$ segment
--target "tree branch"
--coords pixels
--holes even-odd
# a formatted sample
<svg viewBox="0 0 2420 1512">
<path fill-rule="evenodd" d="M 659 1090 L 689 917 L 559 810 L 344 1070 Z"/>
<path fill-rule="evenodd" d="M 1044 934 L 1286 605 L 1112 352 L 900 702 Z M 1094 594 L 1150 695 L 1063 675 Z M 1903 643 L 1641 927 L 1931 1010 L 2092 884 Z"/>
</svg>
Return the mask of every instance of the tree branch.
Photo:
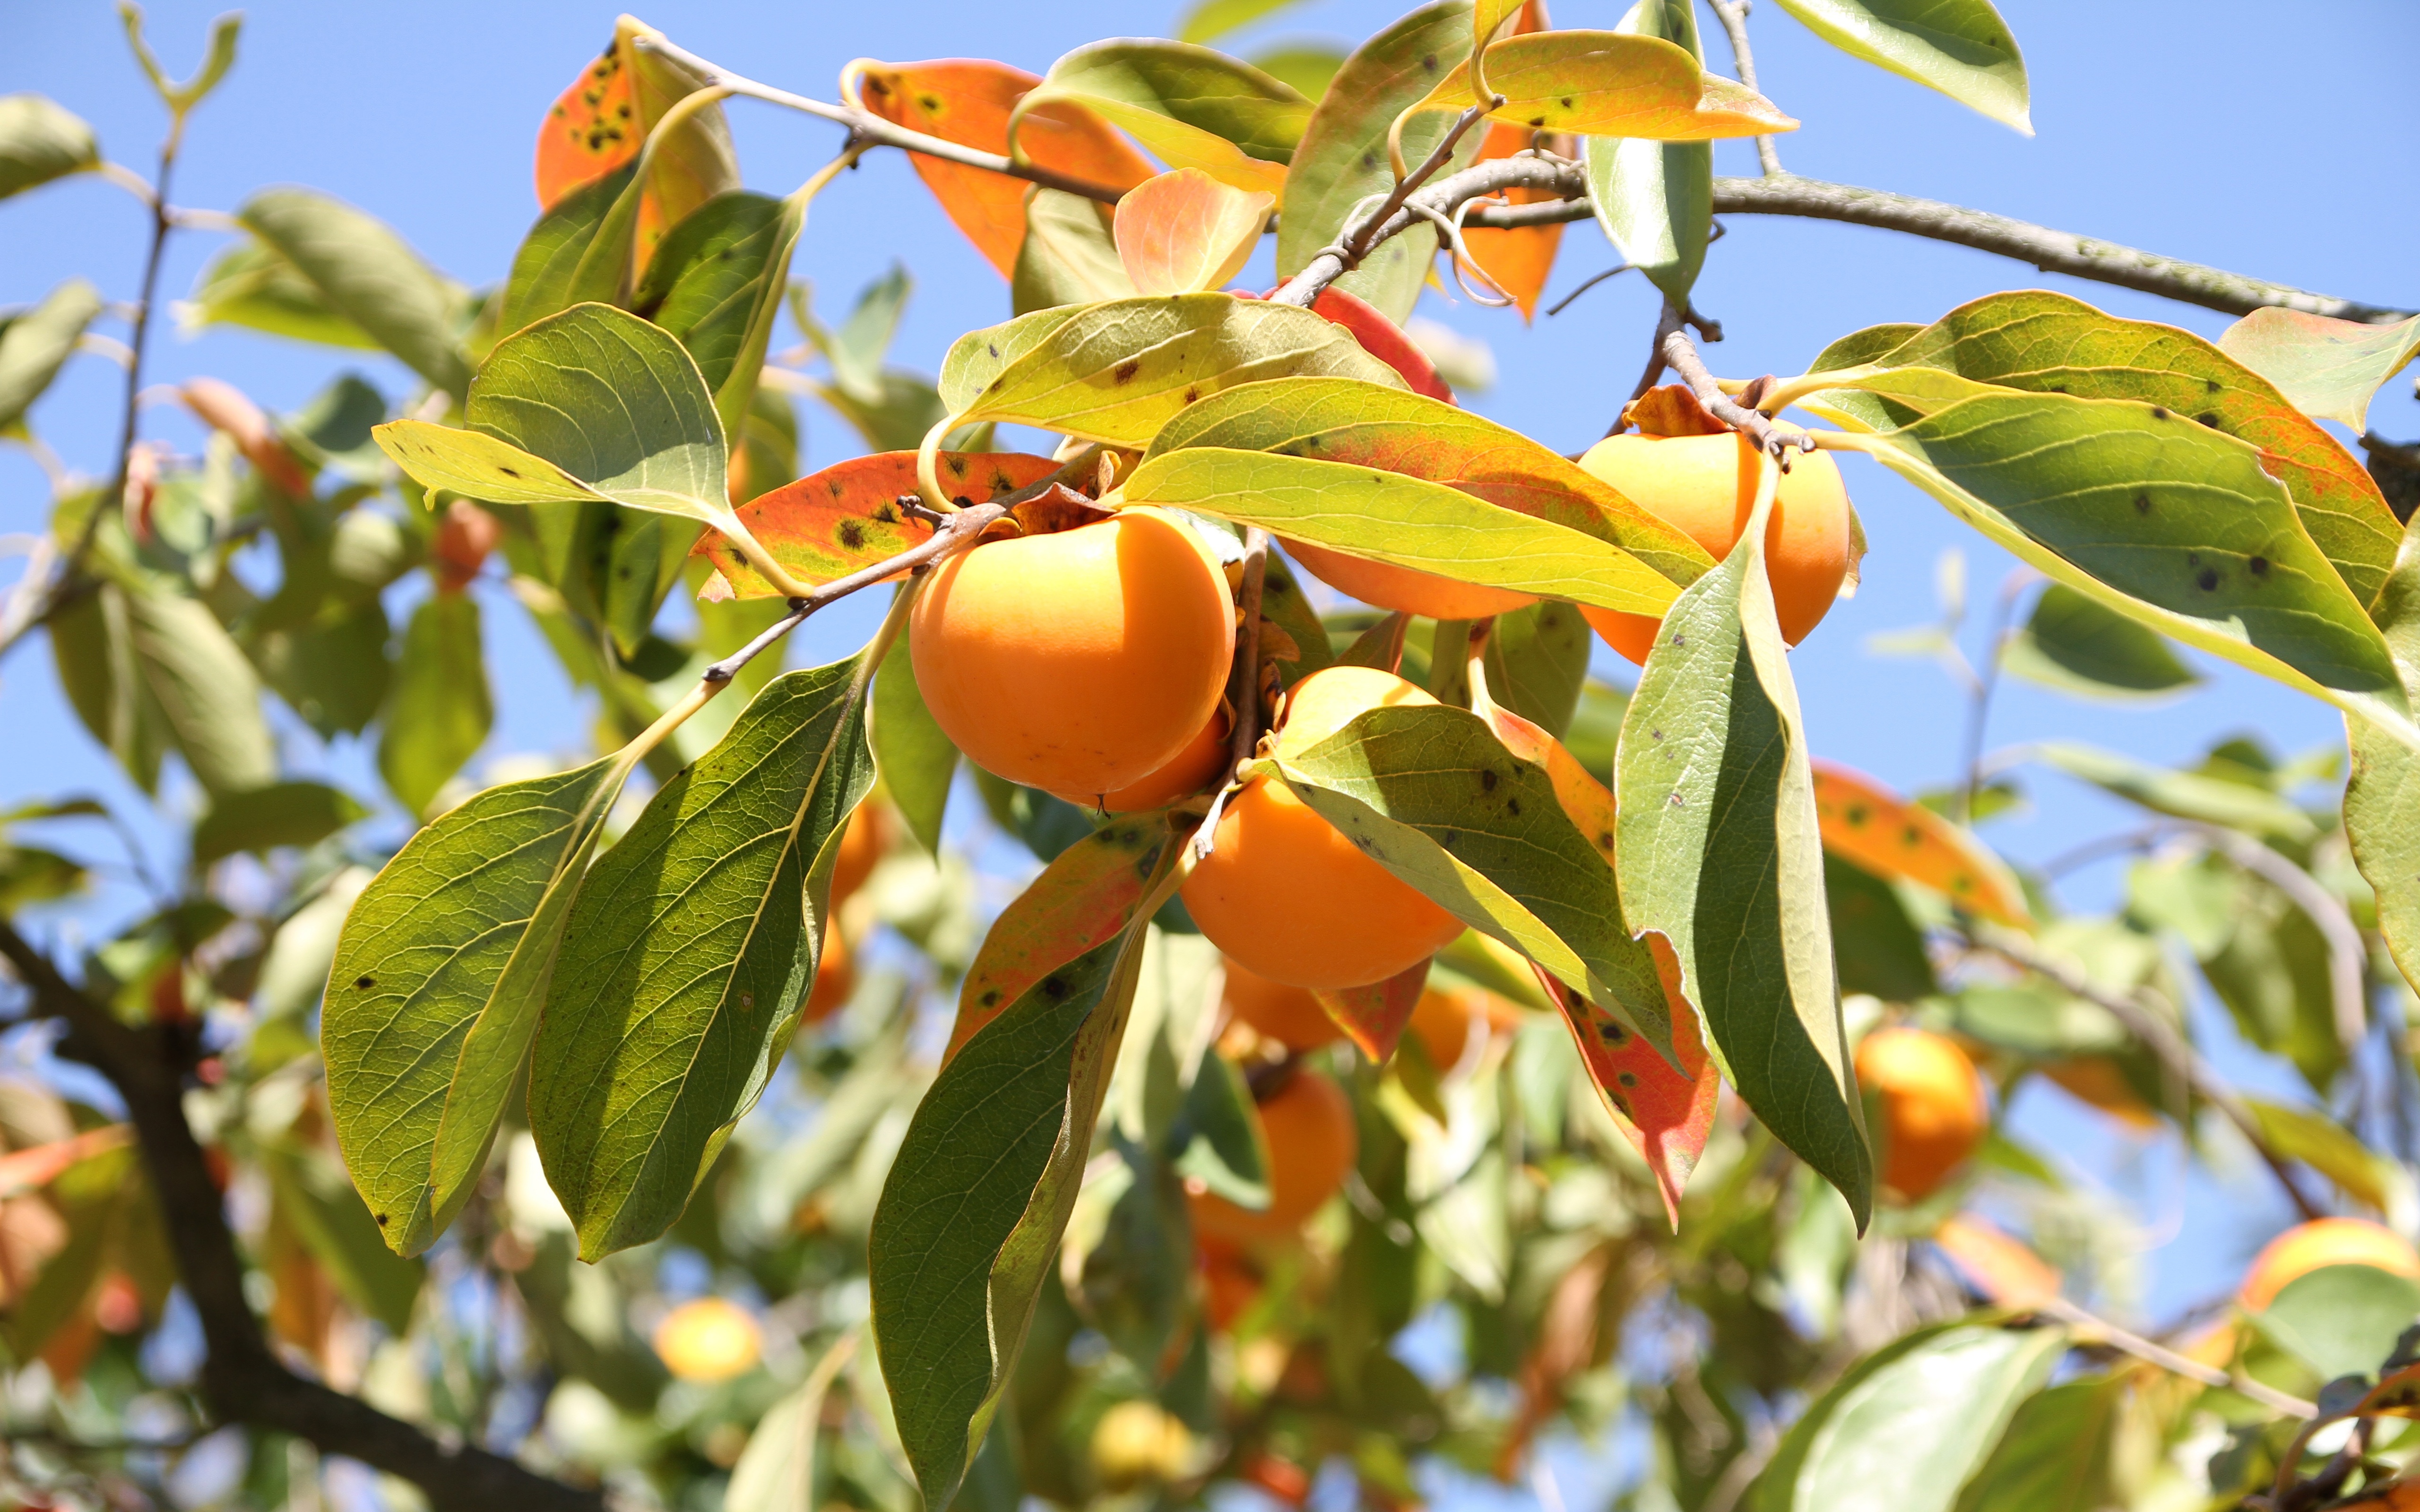
<svg viewBox="0 0 2420 1512">
<path fill-rule="evenodd" d="M 324 1452 L 348 1456 L 419 1485 L 435 1506 L 459 1512 L 603 1512 L 602 1496 L 555 1481 L 477 1447 L 446 1443 L 359 1400 L 292 1373 L 271 1353 L 244 1293 L 244 1266 L 226 1224 L 220 1193 L 182 1112 L 184 1067 L 174 1043 L 157 1029 L 129 1026 L 74 985 L 8 922 L 0 922 L 0 952 L 33 996 L 35 1012 L 62 1021 L 68 1030 L 58 1053 L 95 1067 L 114 1084 L 127 1106 L 162 1212 L 180 1280 L 202 1322 L 207 1345 L 202 1388 L 220 1419 L 305 1438 Z"/>
<path fill-rule="evenodd" d="M 1707 0 L 1723 26 L 1734 55 L 1736 70 L 1741 83 L 1749 90 L 1761 92 L 1745 25 L 1752 0 Z M 1781 165 L 1772 134 L 1759 134 L 1754 139 L 1762 173 L 1769 177 L 1783 176 L 1785 171 Z"/>
<path fill-rule="evenodd" d="M 1715 418 L 1754 440 L 1760 449 L 1788 469 L 1787 453 L 1813 451 L 1815 442 L 1804 430 L 1774 420 L 1725 394 L 1684 329 L 1693 317 L 1666 301 L 1656 332 L 1655 358 L 1682 377 L 1703 408 Z M 1719 337 L 1719 328 L 1700 321 L 1712 340 Z M 1655 366 L 1651 363 L 1650 375 L 1641 387 L 1652 386 Z"/>
<path fill-rule="evenodd" d="M 1318 254 L 1271 298 L 1273 301 L 1309 306 L 1326 287 L 1368 256 L 1378 246 L 1416 225 L 1428 225 L 1431 213 L 1450 219 L 1466 202 L 1514 188 L 1545 189 L 1566 193 L 1586 192 L 1576 165 L 1543 156 L 1521 155 L 1486 161 L 1441 178 L 1405 198 L 1397 208 Z M 1481 224 L 1475 214 L 1464 224 Z"/>
</svg>

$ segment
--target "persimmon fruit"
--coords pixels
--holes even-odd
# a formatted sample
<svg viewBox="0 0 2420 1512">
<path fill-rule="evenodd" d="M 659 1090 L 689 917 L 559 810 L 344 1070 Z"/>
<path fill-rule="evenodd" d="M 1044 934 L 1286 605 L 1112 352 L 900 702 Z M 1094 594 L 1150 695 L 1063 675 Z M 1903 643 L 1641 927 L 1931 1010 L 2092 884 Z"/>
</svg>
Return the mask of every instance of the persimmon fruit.
<svg viewBox="0 0 2420 1512">
<path fill-rule="evenodd" d="M 1859 1043 L 1854 1059 L 1859 1084 L 1879 1092 L 1885 1155 L 1882 1175 L 1885 1184 L 1911 1202 L 1933 1193 L 1981 1142 L 1990 1120 L 1979 1075 L 1963 1050 L 1948 1037 L 1916 1028 L 1893 1026 L 1873 1031 Z"/>
<path fill-rule="evenodd" d="M 829 893 L 828 913 L 836 912 L 866 882 L 884 853 L 889 849 L 895 822 L 887 805 L 870 795 L 852 813 L 843 832 L 836 856 Z"/>
<path fill-rule="evenodd" d="M 1606 437 L 1580 458 L 1581 468 L 1684 533 L 1718 560 L 1731 550 L 1752 512 L 1759 483 L 1758 449 L 1745 436 L 1729 434 L 1667 437 L 1628 434 Z M 1796 454 L 1780 480 L 1765 539 L 1766 568 L 1781 635 L 1793 647 L 1821 622 L 1838 597 L 1850 567 L 1853 538 L 1850 501 L 1837 465 L 1827 453 Z M 1583 605 L 1582 615 L 1611 647 L 1635 663 L 1644 664 L 1662 620 Z"/>
<path fill-rule="evenodd" d="M 1188 1193 L 1188 1205 L 1196 1230 L 1214 1239 L 1242 1245 L 1288 1237 L 1339 1190 L 1357 1160 L 1357 1134 L 1351 1101 L 1334 1082 L 1315 1071 L 1301 1067 L 1258 1105 L 1268 1155 L 1269 1206 L 1263 1211 L 1247 1210 L 1209 1192 Z"/>
<path fill-rule="evenodd" d="M 1308 989 L 1264 979 L 1231 959 L 1226 962 L 1222 1001 L 1232 1018 L 1250 1027 L 1258 1035 L 1297 1053 L 1319 1049 L 1342 1038 L 1342 1031 Z"/>
<path fill-rule="evenodd" d="M 1288 538 L 1281 538 L 1286 550 L 1307 572 L 1328 586 L 1373 607 L 1445 620 L 1482 618 L 1513 611 L 1537 602 L 1534 595 L 1411 569 Z"/>
<path fill-rule="evenodd" d="M 720 1297 L 706 1297 L 683 1304 L 667 1314 L 653 1333 L 651 1343 L 670 1373 L 678 1381 L 716 1383 L 741 1375 L 757 1364 L 761 1351 L 761 1329 L 752 1316 L 736 1304 Z"/>
<path fill-rule="evenodd" d="M 1196 1456 L 1196 1440 L 1185 1423 L 1154 1402 L 1138 1398 L 1119 1402 L 1106 1411 L 1096 1424 L 1089 1445 L 1093 1469 L 1104 1487 L 1118 1491 L 1184 1478 Z"/>
<path fill-rule="evenodd" d="M 2420 1281 L 2420 1254 L 2410 1241 L 2379 1224 L 2353 1217 L 2327 1217 L 2303 1223 L 2277 1235 L 2256 1256 L 2239 1289 L 2239 1300 L 2246 1309 L 2257 1312 L 2266 1310 L 2287 1286 L 2311 1273 L 2332 1265 L 2363 1264 Z"/>
<path fill-rule="evenodd" d="M 1154 510 L 1139 508 L 1069 530 L 985 542 L 936 566 L 912 609 L 911 657 L 919 687 L 935 720 L 970 759 L 997 776 L 1054 794 L 1096 796 L 1125 790 L 1164 767 L 1196 739 L 1218 704 L 1233 656 L 1234 612 L 1223 571 L 1187 526 Z"/>
<path fill-rule="evenodd" d="M 1226 767 L 1231 722 L 1222 703 L 1187 746 L 1163 765 L 1129 786 L 1105 795 L 1055 795 L 1078 807 L 1112 814 L 1143 811 L 1166 807 L 1201 792 Z"/>
<path fill-rule="evenodd" d="M 1517 1026 L 1519 1011 L 1489 993 L 1469 989 L 1430 988 L 1419 997 L 1405 1029 L 1419 1041 L 1433 1068 L 1441 1072 L 1455 1068 L 1467 1051 L 1473 1035 L 1487 1036 Z"/>
<path fill-rule="evenodd" d="M 845 936 L 834 922 L 828 921 L 812 987 L 802 1011 L 802 1022 L 811 1025 L 822 1022 L 845 1004 L 853 994 L 856 980 L 852 957 Z"/>
<path fill-rule="evenodd" d="M 1250 780 L 1230 800 L 1215 832 L 1212 849 L 1183 885 L 1185 905 L 1201 931 L 1232 960 L 1270 981 L 1308 988 L 1342 988 L 1384 980 L 1423 960 L 1462 932 L 1456 918 L 1386 870 L 1274 777 Z M 1320 671 L 1296 685 L 1281 716 L 1274 748 L 1280 756 L 1299 754 L 1370 709 L 1435 703 L 1430 694 L 1392 673 L 1371 668 L 1342 666 Z"/>
</svg>

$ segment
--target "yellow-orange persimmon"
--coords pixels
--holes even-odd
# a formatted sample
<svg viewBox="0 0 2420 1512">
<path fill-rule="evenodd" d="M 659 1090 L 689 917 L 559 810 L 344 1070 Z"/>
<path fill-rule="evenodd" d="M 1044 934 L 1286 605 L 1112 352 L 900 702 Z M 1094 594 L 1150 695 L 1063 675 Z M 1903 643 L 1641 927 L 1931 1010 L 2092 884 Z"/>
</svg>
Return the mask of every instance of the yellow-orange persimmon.
<svg viewBox="0 0 2420 1512">
<path fill-rule="evenodd" d="M 2305 1222 L 2278 1234 L 2256 1257 L 2241 1287 L 2238 1299 L 2249 1311 L 2264 1311 L 2287 1286 L 2304 1275 L 2327 1266 L 2361 1263 L 2420 1281 L 2420 1255 L 2410 1241 L 2379 1224 L 2358 1218 L 2330 1217 Z"/>
<path fill-rule="evenodd" d="M 887 803 L 871 795 L 850 814 L 837 851 L 829 893 L 828 912 L 835 913 L 863 885 L 889 846 L 895 825 Z"/>
<path fill-rule="evenodd" d="M 1535 595 L 1460 580 L 1357 556 L 1285 537 L 1284 548 L 1303 568 L 1326 585 L 1372 606 L 1443 620 L 1481 618 L 1512 611 L 1536 602 Z"/>
<path fill-rule="evenodd" d="M 1869 1034 L 1857 1047 L 1854 1064 L 1861 1088 L 1879 1092 L 1885 1150 L 1883 1181 L 1906 1200 L 1918 1200 L 1933 1192 L 1977 1148 L 1988 1128 L 1989 1115 L 1979 1076 L 1964 1051 L 1947 1037 L 1911 1027 L 1885 1027 Z"/>
<path fill-rule="evenodd" d="M 1183 885 L 1184 903 L 1199 928 L 1232 960 L 1269 980 L 1301 987 L 1338 988 L 1385 980 L 1431 955 L 1463 930 L 1454 917 L 1388 872 L 1276 779 L 1254 779 L 1232 798 L 1215 832 L 1212 850 Z M 1333 667 L 1304 679 L 1291 693 L 1275 741 L 1279 756 L 1297 755 L 1372 708 L 1435 703 L 1430 694 L 1390 672 L 1364 667 Z"/>
<path fill-rule="evenodd" d="M 1222 1000 L 1232 1018 L 1249 1026 L 1255 1033 L 1294 1052 L 1305 1052 L 1321 1048 L 1342 1038 L 1342 1031 L 1309 990 L 1263 978 L 1231 959 L 1226 961 Z"/>
<path fill-rule="evenodd" d="M 1745 436 L 1724 435 L 1662 437 L 1626 434 L 1606 438 L 1580 458 L 1583 470 L 1618 489 L 1634 502 L 1678 528 L 1718 560 L 1730 552 L 1749 517 L 1758 490 L 1758 453 Z M 1783 639 L 1794 646 L 1826 615 L 1847 577 L 1853 547 L 1850 502 L 1837 465 L 1826 453 L 1792 455 L 1790 471 L 1781 477 L 1765 540 L 1766 570 Z M 1582 614 L 1614 650 L 1643 666 L 1661 619 L 1583 606 Z"/>
<path fill-rule="evenodd" d="M 1243 1251 L 1232 1243 L 1204 1234 L 1197 1236 L 1197 1257 L 1202 1278 L 1204 1316 L 1214 1331 L 1229 1332 L 1258 1300 L 1264 1288 L 1262 1278 Z"/>
<path fill-rule="evenodd" d="M 1264 1211 L 1247 1210 L 1208 1192 L 1187 1194 L 1193 1223 L 1200 1232 L 1235 1244 L 1265 1241 L 1289 1236 L 1340 1189 L 1357 1159 L 1357 1134 L 1351 1102 L 1336 1084 L 1321 1073 L 1303 1067 L 1258 1106 L 1268 1154 L 1269 1206 Z"/>
<path fill-rule="evenodd" d="M 1474 1035 L 1484 1037 L 1499 1031 L 1507 1032 L 1518 1026 L 1519 1010 L 1489 993 L 1474 989 L 1431 988 L 1422 994 L 1407 1025 L 1407 1032 L 1418 1039 L 1433 1068 L 1442 1072 L 1459 1065 Z"/>
<path fill-rule="evenodd" d="M 1223 703 L 1177 755 L 1139 781 L 1105 795 L 1059 795 L 1063 800 L 1083 808 L 1108 813 L 1136 812 L 1163 808 L 1202 792 L 1226 767 L 1231 723 Z"/>
<path fill-rule="evenodd" d="M 756 1364 L 761 1352 L 761 1331 L 752 1315 L 722 1298 L 707 1297 L 685 1303 L 666 1315 L 653 1333 L 652 1345 L 671 1374 L 680 1381 L 702 1382 L 721 1381 L 744 1373 Z"/>
<path fill-rule="evenodd" d="M 852 995 L 856 981 L 851 954 L 845 933 L 834 924 L 828 922 L 811 992 L 802 1011 L 802 1021 L 807 1024 L 820 1023 L 845 1005 Z"/>
<path fill-rule="evenodd" d="M 912 611 L 912 660 L 919 687 L 936 721 L 970 759 L 999 777 L 1056 794 L 1095 796 L 1125 789 L 1168 764 L 1196 738 L 1218 706 L 1233 656 L 1234 614 L 1223 572 L 1189 528 L 1154 510 L 1135 509 L 1073 530 L 985 542 L 935 568 Z"/>
</svg>

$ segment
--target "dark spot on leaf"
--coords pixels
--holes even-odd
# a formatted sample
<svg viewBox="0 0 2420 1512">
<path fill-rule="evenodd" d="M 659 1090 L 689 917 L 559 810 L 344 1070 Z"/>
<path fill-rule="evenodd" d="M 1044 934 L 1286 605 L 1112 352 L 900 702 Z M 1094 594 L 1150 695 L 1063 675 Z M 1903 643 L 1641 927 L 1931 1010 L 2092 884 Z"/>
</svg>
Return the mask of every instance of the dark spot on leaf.
<svg viewBox="0 0 2420 1512">
<path fill-rule="evenodd" d="M 1522 811 L 1517 798 L 1508 798 L 1507 812 L 1512 816 L 1517 817 Z"/>
<path fill-rule="evenodd" d="M 1625 1071 L 1618 1073 L 1617 1079 L 1621 1086 L 1626 1088 L 1632 1088 L 1637 1087 L 1638 1078 L 1635 1072 Z"/>
<path fill-rule="evenodd" d="M 1360 165 L 1364 170 L 1374 170 L 1377 165 L 1377 161 L 1374 151 L 1366 151 L 1361 155 Z"/>
<path fill-rule="evenodd" d="M 1559 103 L 1562 108 L 1568 110 L 1574 106 L 1574 97 L 1560 97 Z"/>
<path fill-rule="evenodd" d="M 838 499 L 844 496 L 845 490 L 843 483 L 836 479 L 828 480 L 827 486 L 830 498 Z"/>
<path fill-rule="evenodd" d="M 1184 392 L 1183 402 L 1188 405 L 1198 401 L 1199 395 L 1198 389 L 1194 387 L 1189 387 Z"/>
<path fill-rule="evenodd" d="M 2248 559 L 2247 567 L 2255 577 L 2265 578 L 2270 569 L 2271 563 L 2264 556 L 2255 555 Z"/>
<path fill-rule="evenodd" d="M 506 476 L 519 479 L 522 476 L 520 472 L 512 468 L 500 465 L 499 471 Z"/>
<path fill-rule="evenodd" d="M 2150 496 L 2147 493 L 2139 493 L 2134 496 L 2133 506 L 2138 515 L 2149 515 L 2153 507 Z"/>
<path fill-rule="evenodd" d="M 877 507 L 873 517 L 878 522 L 886 524 L 896 524 L 899 517 L 893 505 L 888 502 Z"/>
<path fill-rule="evenodd" d="M 2203 591 L 2214 591 L 2219 584 L 2220 575 L 2215 568 L 2204 567 L 2195 580 Z"/>
<path fill-rule="evenodd" d="M 1140 372 L 1140 361 L 1131 360 L 1118 365 L 1112 372 L 1113 382 L 1118 385 L 1123 385 L 1131 381 Z"/>
<path fill-rule="evenodd" d="M 1063 998 L 1071 990 L 1069 983 L 1063 978 L 1055 974 L 1043 979 L 1039 985 L 1045 994 L 1054 999 Z"/>
<path fill-rule="evenodd" d="M 1482 791 L 1492 792 L 1497 784 L 1498 779 L 1497 774 L 1489 769 L 1481 769 L 1480 776 L 1480 780 Z"/>
<path fill-rule="evenodd" d="M 838 538 L 845 548 L 854 551 L 861 548 L 865 542 L 865 532 L 859 521 L 844 519 L 838 527 Z"/>
<path fill-rule="evenodd" d="M 1420 61 L 1423 70 L 1432 73 L 1438 71 L 1439 65 L 1437 57 L 1434 54 L 1423 55 Z"/>
<path fill-rule="evenodd" d="M 1441 846 L 1450 849 L 1457 842 L 1459 838 L 1458 831 L 1449 829 L 1441 832 L 1439 842 Z"/>
<path fill-rule="evenodd" d="M 994 359 L 998 359 L 1001 355 L 1000 350 L 996 345 L 987 344 L 986 350 L 989 356 Z"/>
<path fill-rule="evenodd" d="M 2172 418 L 2171 412 L 2164 407 L 2155 405 L 2151 409 L 2151 415 L 2155 420 L 2164 421 Z"/>
<path fill-rule="evenodd" d="M 2186 560 L 2188 566 L 2200 566 L 2201 560 L 2197 552 L 2188 551 Z"/>
<path fill-rule="evenodd" d="M 2205 381 L 2207 392 L 2214 393 L 2220 392 L 2223 387 L 2219 379 L 2208 378 Z"/>
<path fill-rule="evenodd" d="M 369 990 L 375 986 L 375 979 L 367 974 L 358 978 L 354 983 L 356 990 Z"/>
<path fill-rule="evenodd" d="M 995 1006 L 999 1000 L 1000 993 L 998 988 L 991 988 L 985 990 L 979 997 L 979 1005 L 985 1008 Z"/>
<path fill-rule="evenodd" d="M 2220 428 L 2220 420 L 2218 415 L 2214 412 L 2205 412 L 2195 417 L 2198 423 L 2208 427 L 2214 429 Z"/>
<path fill-rule="evenodd" d="M 1599 848 L 1609 854 L 1615 849 L 1615 838 L 1611 831 L 1602 831 L 1596 838 L 1596 843 Z"/>
<path fill-rule="evenodd" d="M 1628 1031 L 1621 1025 L 1608 1019 L 1599 1025 L 1599 1036 L 1606 1043 L 1617 1046 L 1626 1043 L 1629 1037 Z"/>
<path fill-rule="evenodd" d="M 378 1226 L 382 1227 L 388 1226 L 390 1222 L 390 1215 L 382 1212 L 375 1215 L 375 1221 Z"/>
<path fill-rule="evenodd" d="M 968 470 L 968 460 L 964 455 L 953 455 L 947 458 L 944 464 L 953 476 L 963 479 Z"/>
<path fill-rule="evenodd" d="M 1533 128 L 1543 128 L 1545 123 L 1545 117 L 1542 115 L 1530 118 L 1528 124 Z"/>
</svg>

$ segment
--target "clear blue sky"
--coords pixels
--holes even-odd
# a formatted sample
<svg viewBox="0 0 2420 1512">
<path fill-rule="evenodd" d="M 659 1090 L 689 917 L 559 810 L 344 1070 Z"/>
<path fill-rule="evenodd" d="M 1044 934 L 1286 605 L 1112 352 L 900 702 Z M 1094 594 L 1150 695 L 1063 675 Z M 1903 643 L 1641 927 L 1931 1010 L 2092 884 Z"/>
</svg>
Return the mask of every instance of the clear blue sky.
<svg viewBox="0 0 2420 1512">
<path fill-rule="evenodd" d="M 2307 0 L 2288 8 L 2243 0 L 2002 0 L 2031 69 L 2037 137 L 2025 139 L 1920 88 L 1838 55 L 1769 4 L 1752 20 L 1764 91 L 1807 125 L 1779 147 L 1793 172 L 1943 198 L 2373 302 L 2420 304 L 2420 202 L 2407 191 L 2420 104 L 2409 69 L 2420 48 L 2420 8 L 2404 0 Z M 613 8 L 557 1 L 312 4 L 270 0 L 250 8 L 238 69 L 193 121 L 174 200 L 230 210 L 256 185 L 295 181 L 343 196 L 392 223 L 438 266 L 473 285 L 498 280 L 532 217 L 531 143 L 546 104 L 610 37 Z M 1928 319 L 1980 293 L 2047 284 L 2118 312 L 2216 335 L 2226 317 L 1889 233 L 1800 221 L 1736 217 L 1711 256 L 1697 300 L 1730 333 L 1709 359 L 1725 375 L 1796 372 L 1828 339 L 1872 322 Z M 1963 709 L 1928 664 L 1879 660 L 1861 648 L 1867 634 L 1931 619 L 1937 553 L 1962 546 L 1981 601 L 2009 563 L 1909 487 L 1854 458 L 1845 464 L 1872 544 L 1863 586 L 1793 657 L 1815 749 L 1911 789 L 1948 779 Z M 771 83 L 827 98 L 850 57 L 994 56 L 1040 71 L 1063 50 L 1106 36 L 1172 27 L 1173 6 L 896 0 L 878 6 L 661 3 L 644 17 L 695 52 Z M 895 357 L 929 370 L 956 333 L 1006 316 L 1005 289 L 890 153 L 833 187 L 815 206 L 796 266 L 830 305 L 904 257 L 919 283 Z M 1500 313 L 1428 299 L 1423 312 L 1491 342 L 1505 378 L 1473 406 L 1566 451 L 1601 434 L 1639 370 L 1655 309 L 1645 285 L 1618 279 L 1530 331 Z M 2016 684 L 1993 717 L 1993 744 L 2064 735 L 2169 761 L 2247 729 L 2287 752 L 2341 739 L 2324 708 L 2246 675 L 2215 669 L 2207 690 L 2156 712 L 2084 705 Z M 41 90 L 93 122 L 110 157 L 147 170 L 162 124 L 102 0 L 11 6 L 0 91 Z M 91 177 L 0 203 L 0 303 L 22 302 L 78 272 L 119 299 L 134 290 L 144 225 L 134 200 Z M 0 671 L 0 798 L 78 790 L 130 794 L 59 699 L 45 648 L 26 645 Z M 280 409 L 298 407 L 342 364 L 334 355 L 238 332 L 184 340 L 171 329 L 153 349 L 153 382 L 215 374 Z M 564 748 L 581 739 L 561 678 L 500 592 L 489 594 L 489 620 L 501 662 L 497 753 Z M 2257 1181 L 2195 1192 L 2184 1240 L 2153 1257 L 2156 1296 L 2174 1304 L 2217 1288 L 2275 1216 Z M 105 472 L 120 377 L 105 361 L 83 358 L 34 414 L 42 434 L 75 465 Z M 785 192 L 834 150 L 834 127 L 742 100 L 730 107 L 749 183 Z M 2012 854 L 2036 860 L 2126 822 L 2123 811 L 2061 778 L 2035 773 L 2033 810 L 1990 831 Z M 1365 36 L 1395 14 L 1384 2 L 1316 0 L 1226 44 L 1248 54 L 1278 39 Z M 0 532 L 43 528 L 43 479 L 21 451 L 0 449 Z M 173 73 L 190 69 L 215 7 L 168 0 L 152 8 L 151 35 Z M 2093 1127 L 2051 1106 L 2024 1121 L 2105 1172 L 2124 1164 Z M 322 752 L 302 735 L 293 757 L 368 795 L 377 791 L 365 753 L 349 743 Z M 1585 223 L 1568 230 L 1555 291 L 1617 260 Z M 173 244 L 163 290 L 179 296 L 223 239 L 195 232 Z M 863 632 L 862 615 L 837 614 L 802 636 L 801 661 L 844 654 Z M 2373 408 L 2374 428 L 2409 440 L 2420 436 L 2408 375 Z M 2150 1191 L 2120 1182 L 2147 1221 L 2177 1201 L 2164 1153 L 2145 1151 Z M 809 467 L 857 449 L 836 417 L 807 413 Z M 1611 25 L 1623 6 L 1564 0 L 1562 24 Z M 199 438 L 179 412 L 157 409 L 146 428 L 191 448 Z M 396 363 L 355 363 L 392 394 L 409 387 Z M 1723 144 L 1717 172 L 1753 172 L 1745 144 Z M 2084 879 L 2080 901 L 2106 900 L 2108 869 Z M 1730 64 L 1710 26 L 1713 65 Z"/>
</svg>

